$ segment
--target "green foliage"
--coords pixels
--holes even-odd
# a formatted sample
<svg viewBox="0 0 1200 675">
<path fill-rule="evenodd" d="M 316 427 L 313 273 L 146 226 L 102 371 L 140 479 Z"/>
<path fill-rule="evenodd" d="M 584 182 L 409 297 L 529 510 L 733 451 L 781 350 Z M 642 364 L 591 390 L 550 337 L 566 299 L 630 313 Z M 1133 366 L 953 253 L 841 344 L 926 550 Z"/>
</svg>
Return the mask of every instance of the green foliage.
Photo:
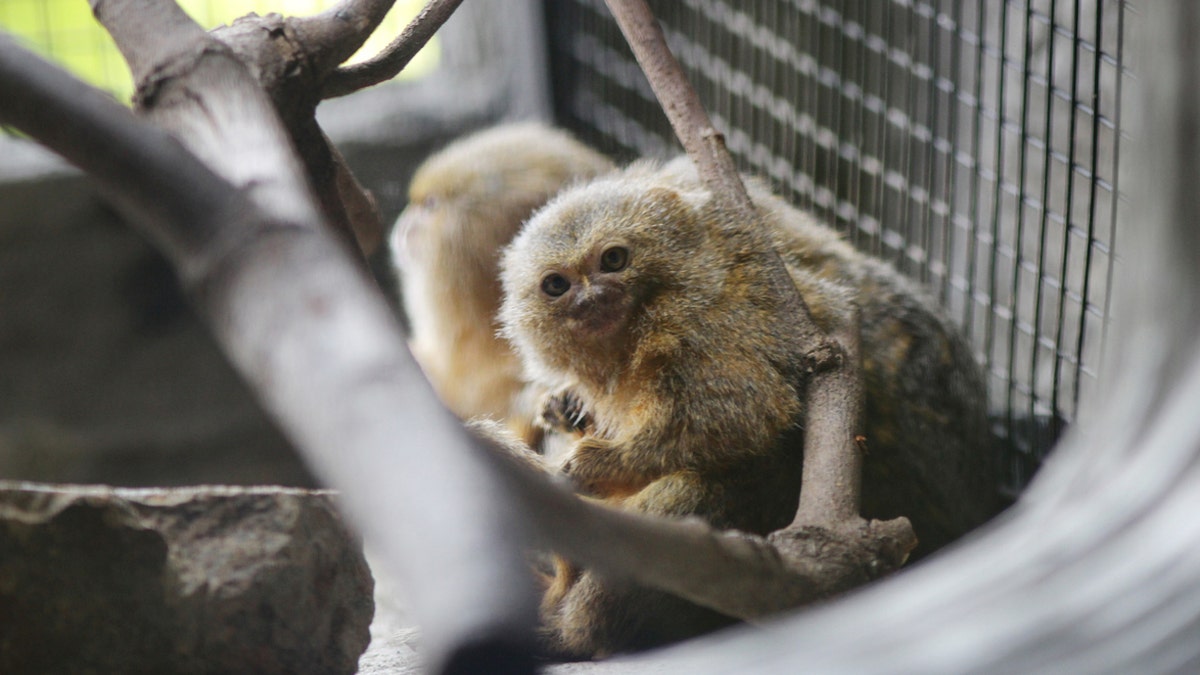
<svg viewBox="0 0 1200 675">
<path fill-rule="evenodd" d="M 30 48 L 62 65 L 83 79 L 112 93 L 118 100 L 129 101 L 133 91 L 133 85 L 124 62 L 106 32 L 95 20 L 86 0 L 0 0 L 0 29 L 16 35 Z M 211 28 L 252 12 L 263 14 L 271 12 L 300 16 L 311 15 L 333 4 L 338 0 L 178 0 L 180 5 L 204 27 Z M 398 0 L 381 26 L 352 60 L 368 58 L 383 48 L 423 6 L 423 0 Z M 400 77 L 413 79 L 430 70 L 437 64 L 438 48 L 436 38 L 410 64 Z"/>
</svg>

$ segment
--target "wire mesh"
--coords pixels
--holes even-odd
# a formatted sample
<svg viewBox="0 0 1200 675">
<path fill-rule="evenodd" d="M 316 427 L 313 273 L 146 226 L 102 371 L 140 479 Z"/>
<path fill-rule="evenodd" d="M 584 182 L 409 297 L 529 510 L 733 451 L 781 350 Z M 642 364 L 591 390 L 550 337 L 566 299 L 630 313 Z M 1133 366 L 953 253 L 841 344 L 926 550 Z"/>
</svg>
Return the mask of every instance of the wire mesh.
<svg viewBox="0 0 1200 675">
<path fill-rule="evenodd" d="M 1025 484 L 1065 423 L 1073 421 L 1079 401 L 1095 383 L 1103 344 L 1115 235 L 1124 23 L 1129 3 L 1119 0 L 797 0 L 785 1 L 663 0 L 650 2 L 669 40 L 743 170 L 768 178 L 780 193 L 837 228 L 859 247 L 878 255 L 927 284 L 968 336 L 986 370 L 996 435 L 1009 470 L 1003 489 L 1013 493 Z M 679 152 L 666 121 L 601 0 L 560 0 L 546 3 L 556 115 L 584 139 L 618 156 L 663 156 Z"/>
</svg>

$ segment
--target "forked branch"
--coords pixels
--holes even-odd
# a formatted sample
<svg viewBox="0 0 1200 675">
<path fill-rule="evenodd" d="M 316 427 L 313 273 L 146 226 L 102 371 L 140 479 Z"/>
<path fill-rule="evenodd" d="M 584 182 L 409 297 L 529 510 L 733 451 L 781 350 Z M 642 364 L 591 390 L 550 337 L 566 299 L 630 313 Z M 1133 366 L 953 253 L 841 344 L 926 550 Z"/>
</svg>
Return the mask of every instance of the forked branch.
<svg viewBox="0 0 1200 675">
<path fill-rule="evenodd" d="M 325 80 L 320 93 L 325 99 L 343 96 L 388 80 L 399 74 L 461 4 L 462 0 L 431 0 L 421 12 L 380 54 L 365 62 L 337 69 Z"/>
<path fill-rule="evenodd" d="M 305 46 L 308 60 L 321 74 L 329 73 L 349 58 L 363 45 L 384 19 L 396 0 L 344 0 L 339 4 L 311 17 L 293 18 L 288 21 L 296 34 L 299 42 Z"/>
</svg>

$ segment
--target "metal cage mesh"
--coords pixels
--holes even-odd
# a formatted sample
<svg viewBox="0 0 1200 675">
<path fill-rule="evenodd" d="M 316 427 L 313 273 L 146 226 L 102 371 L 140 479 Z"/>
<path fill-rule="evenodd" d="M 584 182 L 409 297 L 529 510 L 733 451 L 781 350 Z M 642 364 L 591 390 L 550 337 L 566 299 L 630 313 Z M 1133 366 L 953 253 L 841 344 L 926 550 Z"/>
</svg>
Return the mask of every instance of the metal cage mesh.
<svg viewBox="0 0 1200 675">
<path fill-rule="evenodd" d="M 851 241 L 926 283 L 966 332 L 986 369 L 995 430 L 1010 470 L 1003 489 L 1013 493 L 1026 483 L 1063 424 L 1073 421 L 1079 400 L 1095 382 L 1104 339 L 1115 237 L 1124 23 L 1128 3 L 1117 0 L 800 0 L 782 1 L 667 0 L 650 2 L 676 52 L 743 170 L 769 178 L 779 192 L 847 234 Z M 585 140 L 620 157 L 679 153 L 668 124 L 602 0 L 553 0 L 546 5 L 557 118 Z"/>
</svg>

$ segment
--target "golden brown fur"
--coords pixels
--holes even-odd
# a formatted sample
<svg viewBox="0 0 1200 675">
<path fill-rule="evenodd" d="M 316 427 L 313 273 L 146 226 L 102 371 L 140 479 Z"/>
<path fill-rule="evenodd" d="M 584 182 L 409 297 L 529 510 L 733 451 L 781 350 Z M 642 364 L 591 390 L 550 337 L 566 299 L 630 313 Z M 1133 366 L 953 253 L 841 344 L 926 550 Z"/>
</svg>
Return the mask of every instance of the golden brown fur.
<svg viewBox="0 0 1200 675">
<path fill-rule="evenodd" d="M 698 515 L 717 527 L 764 533 L 788 524 L 795 511 L 800 483 L 804 379 L 798 325 L 788 288 L 779 284 L 779 255 L 821 327 L 831 329 L 861 308 L 867 397 L 865 429 L 870 450 L 864 475 L 864 508 L 869 517 L 910 516 L 927 551 L 952 539 L 993 513 L 995 478 L 985 439 L 983 387 L 970 352 L 929 302 L 892 269 L 855 251 L 837 236 L 753 183 L 750 189 L 762 220 L 745 224 L 724 218 L 685 160 L 662 167 L 644 163 L 561 194 L 532 217 L 504 254 L 502 322 L 534 382 L 555 394 L 547 399 L 545 418 L 576 438 L 560 469 L 586 494 L 625 508 L 670 517 Z M 726 625 L 729 619 L 669 595 L 617 580 L 602 580 L 562 562 L 543 602 L 546 651 L 559 657 L 588 658 L 660 644 Z"/>
<path fill-rule="evenodd" d="M 535 123 L 518 123 L 489 129 L 460 139 L 425 161 L 411 180 L 408 205 L 396 224 L 390 241 L 400 268 L 405 306 L 411 325 L 410 347 L 444 402 L 462 418 L 485 416 L 507 420 L 514 431 L 529 442 L 535 435 L 529 425 L 533 405 L 522 400 L 521 366 L 507 343 L 497 337 L 494 319 L 500 302 L 498 263 L 500 249 L 510 241 L 527 217 L 566 185 L 612 170 L 611 162 L 563 132 Z"/>
</svg>

